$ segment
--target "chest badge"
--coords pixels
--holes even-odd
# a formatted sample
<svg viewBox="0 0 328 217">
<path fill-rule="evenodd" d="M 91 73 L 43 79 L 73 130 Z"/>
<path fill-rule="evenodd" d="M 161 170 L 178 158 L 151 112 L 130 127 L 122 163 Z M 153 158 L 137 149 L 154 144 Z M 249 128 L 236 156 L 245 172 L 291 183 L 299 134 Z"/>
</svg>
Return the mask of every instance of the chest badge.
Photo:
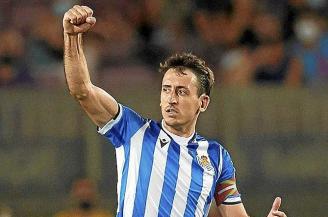
<svg viewBox="0 0 328 217">
<path fill-rule="evenodd" d="M 200 158 L 197 154 L 196 158 L 199 165 L 204 169 L 208 171 L 210 171 L 214 169 L 211 164 L 208 157 L 205 155 L 200 156 Z"/>
</svg>

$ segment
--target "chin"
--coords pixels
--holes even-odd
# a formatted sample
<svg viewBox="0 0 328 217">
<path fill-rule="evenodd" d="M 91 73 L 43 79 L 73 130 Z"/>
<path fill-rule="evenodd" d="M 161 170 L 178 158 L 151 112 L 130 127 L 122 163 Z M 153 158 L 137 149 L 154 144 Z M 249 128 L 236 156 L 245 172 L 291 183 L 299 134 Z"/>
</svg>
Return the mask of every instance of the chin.
<svg viewBox="0 0 328 217">
<path fill-rule="evenodd" d="M 177 119 L 169 117 L 165 117 L 163 118 L 165 123 L 169 126 L 173 126 L 178 125 L 178 123 Z"/>
</svg>

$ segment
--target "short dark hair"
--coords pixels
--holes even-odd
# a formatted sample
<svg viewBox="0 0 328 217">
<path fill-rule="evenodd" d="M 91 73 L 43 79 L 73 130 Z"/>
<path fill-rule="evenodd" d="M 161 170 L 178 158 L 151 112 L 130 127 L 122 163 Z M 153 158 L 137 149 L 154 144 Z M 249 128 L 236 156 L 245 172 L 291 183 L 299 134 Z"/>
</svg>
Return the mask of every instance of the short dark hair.
<svg viewBox="0 0 328 217">
<path fill-rule="evenodd" d="M 214 83 L 214 75 L 211 69 L 206 65 L 205 61 L 191 53 L 181 53 L 179 54 L 175 54 L 167 58 L 164 62 L 160 63 L 159 71 L 163 74 L 165 74 L 170 68 L 176 69 L 183 73 L 184 69 L 189 69 L 196 75 L 198 82 L 199 85 L 198 90 L 198 94 L 199 96 L 204 93 L 209 96 Z"/>
</svg>

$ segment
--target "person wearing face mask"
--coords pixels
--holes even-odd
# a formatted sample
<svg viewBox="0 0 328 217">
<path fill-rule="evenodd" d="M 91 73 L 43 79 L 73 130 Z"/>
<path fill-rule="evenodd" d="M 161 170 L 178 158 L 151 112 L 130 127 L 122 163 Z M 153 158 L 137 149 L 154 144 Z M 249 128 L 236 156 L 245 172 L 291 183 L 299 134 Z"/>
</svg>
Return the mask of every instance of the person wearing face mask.
<svg viewBox="0 0 328 217">
<path fill-rule="evenodd" d="M 295 24 L 294 29 L 296 37 L 296 40 L 293 51 L 302 64 L 302 67 L 305 85 L 308 86 L 314 86 L 316 87 L 324 85 L 328 80 L 328 33 L 324 26 L 324 18 L 323 18 L 313 11 L 305 11 L 300 17 Z"/>
<path fill-rule="evenodd" d="M 71 195 L 72 200 L 74 204 L 74 207 L 70 209 L 62 211 L 56 214 L 54 217 L 112 217 L 114 216 L 107 211 L 99 208 L 97 201 L 98 203 L 97 197 L 98 195 L 97 190 L 95 184 L 91 181 L 87 179 L 79 179 L 74 182 L 72 186 Z"/>
</svg>

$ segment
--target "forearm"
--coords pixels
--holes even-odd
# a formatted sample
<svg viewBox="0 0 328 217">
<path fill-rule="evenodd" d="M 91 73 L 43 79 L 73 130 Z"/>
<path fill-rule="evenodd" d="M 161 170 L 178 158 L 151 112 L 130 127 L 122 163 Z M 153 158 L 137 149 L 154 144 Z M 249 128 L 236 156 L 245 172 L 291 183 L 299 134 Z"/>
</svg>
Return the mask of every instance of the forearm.
<svg viewBox="0 0 328 217">
<path fill-rule="evenodd" d="M 69 90 L 71 95 L 80 100 L 87 97 L 92 86 L 85 56 L 84 57 L 82 38 L 82 33 L 76 35 L 64 33 L 64 64 L 66 80 L 68 85 Z"/>
</svg>

